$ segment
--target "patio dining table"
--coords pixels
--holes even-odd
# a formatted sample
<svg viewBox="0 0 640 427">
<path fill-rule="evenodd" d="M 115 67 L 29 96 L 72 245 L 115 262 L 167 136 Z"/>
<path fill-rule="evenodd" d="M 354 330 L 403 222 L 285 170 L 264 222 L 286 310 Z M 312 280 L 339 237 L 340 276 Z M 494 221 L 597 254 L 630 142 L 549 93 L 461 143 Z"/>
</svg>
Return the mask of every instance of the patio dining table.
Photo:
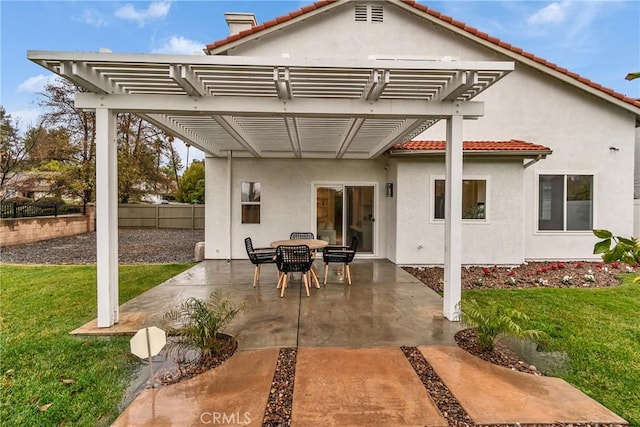
<svg viewBox="0 0 640 427">
<path fill-rule="evenodd" d="M 327 241 L 316 239 L 288 239 L 284 240 L 279 240 L 271 242 L 270 246 L 274 248 L 278 246 L 291 246 L 306 245 L 312 250 L 320 249 L 325 247 L 329 244 Z"/>
<path fill-rule="evenodd" d="M 327 241 L 318 239 L 288 239 L 284 240 L 280 240 L 272 241 L 270 244 L 271 247 L 275 248 L 279 246 L 291 246 L 306 245 L 312 251 L 326 247 L 329 243 Z M 316 268 L 312 265 L 311 272 L 316 285 L 316 289 L 320 287 Z"/>
</svg>

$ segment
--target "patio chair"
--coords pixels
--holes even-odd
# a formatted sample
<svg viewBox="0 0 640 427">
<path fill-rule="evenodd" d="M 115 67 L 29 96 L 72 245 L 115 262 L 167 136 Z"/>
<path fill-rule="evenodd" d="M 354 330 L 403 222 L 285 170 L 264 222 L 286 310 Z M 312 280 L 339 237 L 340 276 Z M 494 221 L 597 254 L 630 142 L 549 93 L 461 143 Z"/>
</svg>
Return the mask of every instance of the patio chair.
<svg viewBox="0 0 640 427">
<path fill-rule="evenodd" d="M 311 232 L 292 232 L 290 235 L 290 240 L 308 239 L 313 240 L 317 237 Z M 312 266 L 311 273 L 316 283 L 316 287 L 320 288 L 319 287 L 317 272 L 315 266 Z M 314 259 L 318 250 L 313 250 L 312 255 Z"/>
<path fill-rule="evenodd" d="M 351 285 L 351 274 L 349 265 L 353 260 L 357 251 L 358 243 L 358 239 L 355 235 L 352 239 L 350 246 L 328 246 L 324 248 L 323 255 L 323 260 L 325 264 L 324 271 L 324 285 L 326 285 L 327 281 L 329 263 L 341 263 L 345 265 L 345 270 L 349 285 Z"/>
<path fill-rule="evenodd" d="M 276 253 L 274 249 L 269 247 L 255 248 L 253 247 L 252 240 L 249 236 L 245 240 L 245 245 L 248 257 L 252 264 L 256 266 L 254 273 L 253 284 L 254 288 L 259 282 L 259 278 L 262 264 L 273 264 L 276 262 L 275 259 Z"/>
<path fill-rule="evenodd" d="M 290 235 L 290 239 L 292 240 L 305 239 L 315 239 L 315 235 L 311 232 L 292 232 Z"/>
<path fill-rule="evenodd" d="M 313 261 L 312 253 L 307 245 L 283 246 L 276 247 L 276 262 L 280 275 L 277 288 L 281 288 L 281 297 L 283 297 L 286 286 L 287 288 L 288 273 L 301 272 L 307 296 L 310 296 L 309 288 L 310 280 L 309 273 L 312 267 Z"/>
</svg>

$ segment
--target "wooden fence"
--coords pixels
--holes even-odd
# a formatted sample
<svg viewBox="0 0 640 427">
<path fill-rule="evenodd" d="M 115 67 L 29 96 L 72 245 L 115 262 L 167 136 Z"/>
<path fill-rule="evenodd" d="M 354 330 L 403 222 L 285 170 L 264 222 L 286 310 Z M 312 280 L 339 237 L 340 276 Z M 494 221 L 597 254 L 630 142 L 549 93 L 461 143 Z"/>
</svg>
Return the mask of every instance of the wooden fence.
<svg viewBox="0 0 640 427">
<path fill-rule="evenodd" d="M 122 228 L 146 228 L 169 229 L 204 229 L 204 205 L 182 205 L 176 204 L 154 205 L 138 205 L 120 204 L 118 210 L 118 225 Z"/>
</svg>

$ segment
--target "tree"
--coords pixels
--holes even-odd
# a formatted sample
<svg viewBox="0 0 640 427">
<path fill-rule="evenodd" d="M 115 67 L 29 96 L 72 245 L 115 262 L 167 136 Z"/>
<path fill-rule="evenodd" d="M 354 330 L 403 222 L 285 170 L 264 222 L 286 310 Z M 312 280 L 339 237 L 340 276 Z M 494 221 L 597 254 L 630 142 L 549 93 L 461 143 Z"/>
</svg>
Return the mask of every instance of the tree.
<svg viewBox="0 0 640 427">
<path fill-rule="evenodd" d="M 0 126 L 1 130 L 0 137 L 0 200 L 4 200 L 11 195 L 5 191 L 9 183 L 17 173 L 26 169 L 28 157 L 31 152 L 37 144 L 42 134 L 43 129 L 40 125 L 29 129 L 24 136 L 19 133 L 19 123 L 14 121 L 11 115 L 7 114 L 5 108 L 0 105 Z"/>
<path fill-rule="evenodd" d="M 177 197 L 177 201 L 188 203 L 204 203 L 205 175 L 204 162 L 202 161 L 194 160 L 184 173 L 179 182 Z"/>
<path fill-rule="evenodd" d="M 165 195 L 175 190 L 176 182 L 171 175 L 166 172 L 165 164 L 173 165 L 180 162 L 179 156 L 173 148 L 173 138 L 140 118 L 130 113 L 120 113 L 118 117 L 118 149 L 119 171 L 119 195 L 121 203 L 141 200 L 144 195 L 149 193 Z"/>
<path fill-rule="evenodd" d="M 87 91 L 73 83 L 59 79 L 46 86 L 40 106 L 46 109 L 43 122 L 47 130 L 47 136 L 32 157 L 32 166 L 44 170 L 55 170 L 60 172 L 57 187 L 69 195 L 82 198 L 86 203 L 95 199 L 95 114 L 76 109 L 74 103 L 74 93 Z M 151 193 L 164 195 L 174 192 L 177 185 L 177 173 L 171 173 L 171 169 L 177 171 L 180 167 L 180 158 L 173 146 L 173 137 L 164 133 L 132 113 L 118 113 L 117 118 L 118 164 L 118 197 L 121 202 L 139 201 L 145 194 Z"/>
<path fill-rule="evenodd" d="M 85 203 L 93 201 L 95 196 L 95 114 L 74 108 L 74 93 L 87 91 L 67 80 L 57 79 L 45 87 L 45 92 L 41 94 L 43 98 L 39 105 L 48 111 L 43 116 L 43 125 L 54 134 L 66 133 L 66 139 L 57 139 L 58 142 L 64 141 L 66 158 L 60 159 L 61 173 L 58 185 L 64 188 L 69 195 L 81 198 Z"/>
</svg>

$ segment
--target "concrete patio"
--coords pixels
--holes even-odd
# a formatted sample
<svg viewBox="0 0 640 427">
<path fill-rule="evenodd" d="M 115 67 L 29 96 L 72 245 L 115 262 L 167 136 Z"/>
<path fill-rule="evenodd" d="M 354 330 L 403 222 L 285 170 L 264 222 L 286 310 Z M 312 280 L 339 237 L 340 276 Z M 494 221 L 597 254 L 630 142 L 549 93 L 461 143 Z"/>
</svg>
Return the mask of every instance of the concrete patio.
<svg viewBox="0 0 640 427">
<path fill-rule="evenodd" d="M 161 324 L 162 314 L 189 297 L 204 297 L 218 287 L 231 299 L 246 308 L 226 331 L 239 339 L 239 351 L 221 366 L 180 383 L 143 391 L 123 412 L 113 425 L 123 426 L 212 424 L 217 416 L 225 416 L 242 425 L 261 425 L 271 387 L 280 347 L 298 347 L 290 425 L 415 425 L 446 426 L 447 422 L 399 347 L 416 346 L 475 423 L 485 425 L 525 423 L 530 424 L 548 424 L 603 423 L 625 426 L 623 419 L 561 379 L 519 373 L 478 359 L 455 346 L 454 335 L 461 327 L 441 317 L 442 298 L 401 268 L 386 260 L 358 260 L 352 264 L 352 287 L 344 283 L 341 268 L 331 268 L 327 285 L 311 289 L 311 297 L 306 297 L 297 274 L 282 299 L 279 294 L 275 267 L 264 266 L 259 287 L 251 287 L 254 266 L 247 261 L 205 261 L 122 305 L 120 323 L 110 328 L 97 328 L 95 320 L 75 330 L 74 334 L 100 335 L 131 334 L 141 328 Z"/>
<path fill-rule="evenodd" d="M 352 286 L 344 282 L 341 266 L 331 265 L 327 286 L 311 287 L 311 297 L 306 297 L 299 275 L 295 276 L 282 299 L 276 287 L 277 275 L 275 266 L 263 265 L 259 286 L 253 288 L 251 283 L 255 266 L 244 260 L 235 260 L 230 262 L 209 260 L 201 263 L 120 306 L 120 322 L 110 328 L 97 328 L 95 320 L 75 330 L 72 334 L 95 335 L 132 334 L 144 327 L 161 325 L 163 313 L 190 297 L 204 298 L 217 288 L 222 289 L 225 295 L 236 303 L 245 305 L 245 310 L 233 321 L 227 332 L 237 337 L 240 349 L 251 349 L 277 347 L 363 347 L 384 346 L 455 345 L 453 337 L 461 326 L 442 318 L 442 298 L 408 273 L 387 260 L 358 260 L 352 264 Z"/>
</svg>

